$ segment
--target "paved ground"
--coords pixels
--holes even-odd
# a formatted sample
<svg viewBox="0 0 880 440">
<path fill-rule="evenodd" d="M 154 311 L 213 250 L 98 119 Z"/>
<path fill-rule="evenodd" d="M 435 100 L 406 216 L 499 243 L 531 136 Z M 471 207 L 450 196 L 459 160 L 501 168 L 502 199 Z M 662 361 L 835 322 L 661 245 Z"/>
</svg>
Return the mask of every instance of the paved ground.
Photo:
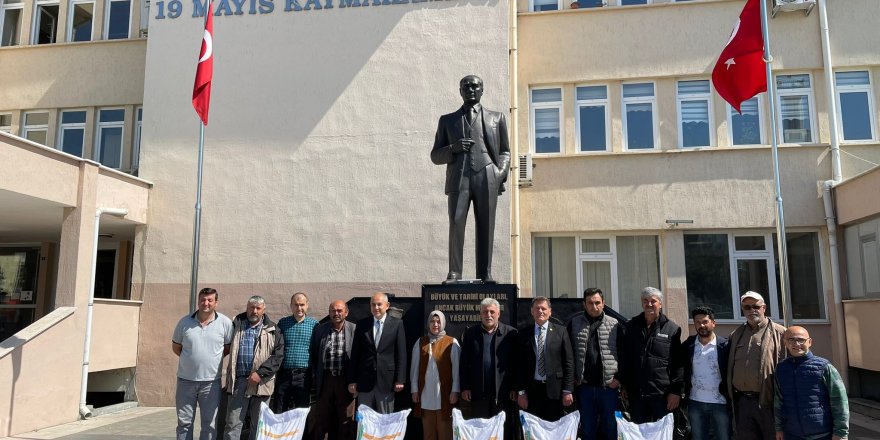
<svg viewBox="0 0 880 440">
<path fill-rule="evenodd" d="M 118 413 L 106 415 L 6 438 L 0 440 L 22 439 L 37 440 L 52 440 L 56 439 L 71 440 L 114 440 L 175 439 L 176 416 L 173 408 L 149 408 L 141 407 L 131 409 Z M 860 414 L 851 414 L 851 431 L 849 440 L 880 440 L 880 420 L 870 418 Z"/>
</svg>

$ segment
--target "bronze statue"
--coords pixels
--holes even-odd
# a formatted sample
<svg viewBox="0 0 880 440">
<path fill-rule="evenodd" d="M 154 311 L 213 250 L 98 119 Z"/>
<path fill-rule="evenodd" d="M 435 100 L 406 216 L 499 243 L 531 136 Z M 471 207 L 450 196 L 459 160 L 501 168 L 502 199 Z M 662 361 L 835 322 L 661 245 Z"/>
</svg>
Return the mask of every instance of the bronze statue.
<svg viewBox="0 0 880 440">
<path fill-rule="evenodd" d="M 506 117 L 504 113 L 492 111 L 482 107 L 480 101 L 483 91 L 483 80 L 473 74 L 460 79 L 460 92 L 464 102 L 457 111 L 442 116 L 439 121 L 431 156 L 432 162 L 437 165 L 446 164 L 446 175 L 445 192 L 448 197 L 449 233 L 449 271 L 445 283 L 454 283 L 462 279 L 462 257 L 467 217 L 470 204 L 473 201 L 475 218 L 476 277 L 487 283 L 495 283 L 491 271 L 497 197 L 503 192 L 509 169 L 510 155 Z"/>
</svg>

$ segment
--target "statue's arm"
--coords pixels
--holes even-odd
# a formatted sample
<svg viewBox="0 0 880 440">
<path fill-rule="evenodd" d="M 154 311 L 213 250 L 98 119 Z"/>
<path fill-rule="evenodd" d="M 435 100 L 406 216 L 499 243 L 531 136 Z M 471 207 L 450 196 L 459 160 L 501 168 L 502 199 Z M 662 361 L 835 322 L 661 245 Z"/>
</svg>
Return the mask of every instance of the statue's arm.
<svg viewBox="0 0 880 440">
<path fill-rule="evenodd" d="M 447 135 L 447 131 L 444 126 L 444 120 L 442 117 L 438 124 L 433 147 L 430 155 L 433 163 L 437 165 L 447 164 L 454 161 L 454 154 L 453 147 L 450 143 Z"/>
</svg>

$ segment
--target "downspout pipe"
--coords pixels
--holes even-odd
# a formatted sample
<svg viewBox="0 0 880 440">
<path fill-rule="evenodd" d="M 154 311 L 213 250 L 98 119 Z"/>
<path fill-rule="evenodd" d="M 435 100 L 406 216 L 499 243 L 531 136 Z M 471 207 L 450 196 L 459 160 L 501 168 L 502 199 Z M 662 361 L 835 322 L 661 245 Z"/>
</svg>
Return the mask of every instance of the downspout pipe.
<svg viewBox="0 0 880 440">
<path fill-rule="evenodd" d="M 842 181 L 842 174 L 840 154 L 839 110 L 837 106 L 836 91 L 830 42 L 830 32 L 827 13 L 827 0 L 817 0 L 821 34 L 823 69 L 829 120 L 831 171 L 832 179 L 824 182 L 822 194 L 829 245 L 832 286 L 834 301 L 834 309 L 829 317 L 839 316 L 838 323 L 841 340 L 837 347 L 845 347 L 836 354 L 841 366 L 849 365 L 848 352 L 846 348 L 845 327 L 839 323 L 843 321 L 842 310 L 842 294 L 839 251 L 837 232 L 832 190 L 834 186 Z M 844 381 L 848 382 L 848 376 L 846 368 L 840 368 Z"/>
<path fill-rule="evenodd" d="M 510 40 L 509 56 L 511 83 L 510 94 L 510 110 L 511 120 L 509 125 L 511 130 L 512 157 L 511 159 L 513 179 L 508 179 L 511 183 L 512 189 L 511 193 L 512 197 L 511 206 L 513 222 L 511 236 L 512 256 L 512 282 L 518 286 L 522 286 L 521 273 L 521 228 L 520 187 L 519 183 L 520 167 L 519 161 L 520 151 L 519 147 L 518 76 L 518 6 L 516 1 L 509 2 Z"/>
<path fill-rule="evenodd" d="M 81 375 L 81 383 L 79 413 L 84 420 L 92 415 L 91 411 L 86 404 L 86 398 L 90 357 L 90 348 L 92 328 L 95 291 L 95 285 L 100 219 L 103 214 L 114 215 L 112 216 L 123 217 L 128 214 L 128 210 L 117 208 L 98 208 L 95 214 L 93 240 L 93 253 L 91 261 L 89 292 L 86 320 L 86 329 L 84 341 L 82 370 Z"/>
</svg>

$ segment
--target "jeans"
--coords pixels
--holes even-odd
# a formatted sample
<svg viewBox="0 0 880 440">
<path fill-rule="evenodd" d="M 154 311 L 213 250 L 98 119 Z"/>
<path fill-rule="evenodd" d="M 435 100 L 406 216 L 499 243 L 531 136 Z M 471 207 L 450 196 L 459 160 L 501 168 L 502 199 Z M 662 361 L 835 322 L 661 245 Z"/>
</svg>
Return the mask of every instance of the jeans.
<svg viewBox="0 0 880 440">
<path fill-rule="evenodd" d="M 575 389 L 580 415 L 582 440 L 617 440 L 617 429 L 615 415 L 618 405 L 618 389 L 582 384 Z"/>
<path fill-rule="evenodd" d="M 689 400 L 687 409 L 693 440 L 730 440 L 730 418 L 726 404 L 707 403 L 691 400 Z M 714 432 L 714 436 L 709 434 Z"/>
<path fill-rule="evenodd" d="M 256 438 L 259 419 L 260 407 L 260 403 L 269 401 L 269 397 L 253 396 L 247 396 L 248 377 L 241 377 L 235 379 L 234 389 L 233 393 L 228 396 L 227 413 L 224 435 L 226 440 L 240 440 L 244 420 L 250 415 L 249 434 L 248 438 L 252 440 Z"/>
<path fill-rule="evenodd" d="M 199 406 L 201 426 L 199 439 L 204 440 L 213 440 L 217 438 L 215 422 L 219 405 L 221 388 L 219 379 L 212 381 L 191 381 L 178 378 L 175 398 L 178 422 L 176 430 L 176 440 L 193 440 L 193 433 L 195 412 L 196 406 Z"/>
</svg>

